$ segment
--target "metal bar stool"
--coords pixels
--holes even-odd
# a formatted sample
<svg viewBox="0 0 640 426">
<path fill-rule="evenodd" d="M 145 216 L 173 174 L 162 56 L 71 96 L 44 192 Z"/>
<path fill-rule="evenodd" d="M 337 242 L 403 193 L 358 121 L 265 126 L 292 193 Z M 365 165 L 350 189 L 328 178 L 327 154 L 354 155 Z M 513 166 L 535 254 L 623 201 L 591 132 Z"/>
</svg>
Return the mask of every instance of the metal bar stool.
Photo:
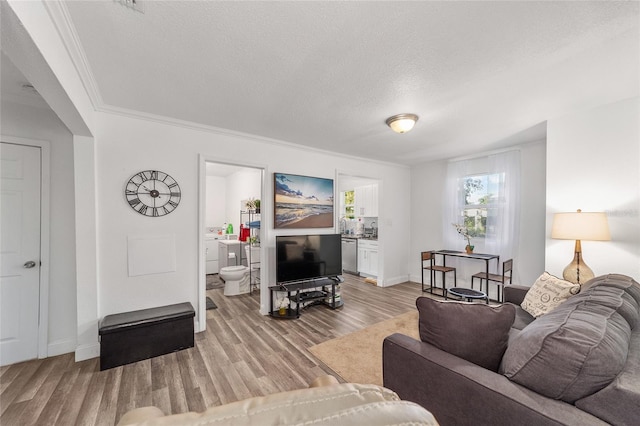
<svg viewBox="0 0 640 426">
<path fill-rule="evenodd" d="M 441 272 L 442 274 L 443 295 L 446 295 L 446 273 L 450 272 L 454 272 L 454 288 L 457 282 L 456 268 L 452 267 L 437 265 L 434 263 L 435 259 L 435 255 L 434 251 L 425 251 L 421 253 L 422 284 L 422 291 L 426 293 L 424 278 L 424 274 L 425 270 L 429 270 L 430 276 L 430 293 L 433 294 L 433 289 L 436 276 L 436 272 Z M 425 267 L 425 261 L 429 262 Z"/>
<path fill-rule="evenodd" d="M 513 259 L 510 259 L 503 262 L 502 275 L 496 274 L 488 274 L 488 276 L 486 272 L 480 272 L 473 275 L 472 274 L 471 285 L 472 290 L 474 286 L 474 279 L 480 279 L 480 291 L 482 291 L 482 284 L 483 280 L 487 280 L 487 288 L 486 293 L 489 294 L 489 282 L 493 282 L 497 283 L 498 297 L 498 302 L 503 302 L 504 286 L 508 278 L 508 284 L 512 284 Z"/>
</svg>

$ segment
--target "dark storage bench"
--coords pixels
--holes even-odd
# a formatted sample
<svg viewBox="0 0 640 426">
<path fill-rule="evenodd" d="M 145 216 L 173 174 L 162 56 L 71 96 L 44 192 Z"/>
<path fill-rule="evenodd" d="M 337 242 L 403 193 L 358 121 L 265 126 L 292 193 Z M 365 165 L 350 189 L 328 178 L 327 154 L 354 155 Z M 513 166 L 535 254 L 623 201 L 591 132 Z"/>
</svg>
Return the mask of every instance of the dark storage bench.
<svg viewBox="0 0 640 426">
<path fill-rule="evenodd" d="M 100 341 L 100 369 L 104 370 L 192 347 L 194 346 L 194 327 L 193 320 L 195 313 L 193 306 L 187 302 L 177 304 L 105 316 L 101 321 L 99 329 Z"/>
</svg>

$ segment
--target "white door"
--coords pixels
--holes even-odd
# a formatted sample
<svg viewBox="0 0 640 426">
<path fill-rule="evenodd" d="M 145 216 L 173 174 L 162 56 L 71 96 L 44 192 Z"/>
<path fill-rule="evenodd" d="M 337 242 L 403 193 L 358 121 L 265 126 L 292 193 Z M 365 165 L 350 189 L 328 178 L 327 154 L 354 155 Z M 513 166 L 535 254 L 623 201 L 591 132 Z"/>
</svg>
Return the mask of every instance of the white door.
<svg viewBox="0 0 640 426">
<path fill-rule="evenodd" d="M 40 192 L 41 148 L 12 144 L 2 142 L 0 146 L 0 284 L 0 365 L 6 365 L 38 357 L 38 333 L 40 270 Z"/>
</svg>

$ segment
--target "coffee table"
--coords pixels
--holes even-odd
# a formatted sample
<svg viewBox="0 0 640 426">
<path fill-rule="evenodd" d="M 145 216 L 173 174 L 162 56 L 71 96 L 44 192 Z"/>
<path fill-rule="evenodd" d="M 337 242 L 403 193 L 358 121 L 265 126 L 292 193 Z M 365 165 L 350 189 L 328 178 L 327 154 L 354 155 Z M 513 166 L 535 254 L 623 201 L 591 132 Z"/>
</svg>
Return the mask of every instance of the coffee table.
<svg viewBox="0 0 640 426">
<path fill-rule="evenodd" d="M 445 300 L 447 299 L 447 295 L 450 294 L 457 296 L 461 298 L 466 298 L 468 302 L 478 299 L 484 299 L 488 305 L 489 301 L 488 296 L 484 292 L 466 288 L 461 288 L 455 287 L 447 290 L 445 294 Z"/>
</svg>

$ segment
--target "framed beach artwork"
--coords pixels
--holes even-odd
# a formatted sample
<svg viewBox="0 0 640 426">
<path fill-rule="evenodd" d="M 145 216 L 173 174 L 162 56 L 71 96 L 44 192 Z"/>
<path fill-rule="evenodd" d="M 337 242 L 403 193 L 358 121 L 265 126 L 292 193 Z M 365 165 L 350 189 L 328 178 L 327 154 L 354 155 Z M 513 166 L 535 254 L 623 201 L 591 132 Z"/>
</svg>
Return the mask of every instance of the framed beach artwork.
<svg viewBox="0 0 640 426">
<path fill-rule="evenodd" d="M 291 229 L 302 228 L 326 228 L 333 227 L 334 209 L 334 192 L 333 179 L 328 179 L 280 173 L 274 173 L 274 227 Z"/>
</svg>

